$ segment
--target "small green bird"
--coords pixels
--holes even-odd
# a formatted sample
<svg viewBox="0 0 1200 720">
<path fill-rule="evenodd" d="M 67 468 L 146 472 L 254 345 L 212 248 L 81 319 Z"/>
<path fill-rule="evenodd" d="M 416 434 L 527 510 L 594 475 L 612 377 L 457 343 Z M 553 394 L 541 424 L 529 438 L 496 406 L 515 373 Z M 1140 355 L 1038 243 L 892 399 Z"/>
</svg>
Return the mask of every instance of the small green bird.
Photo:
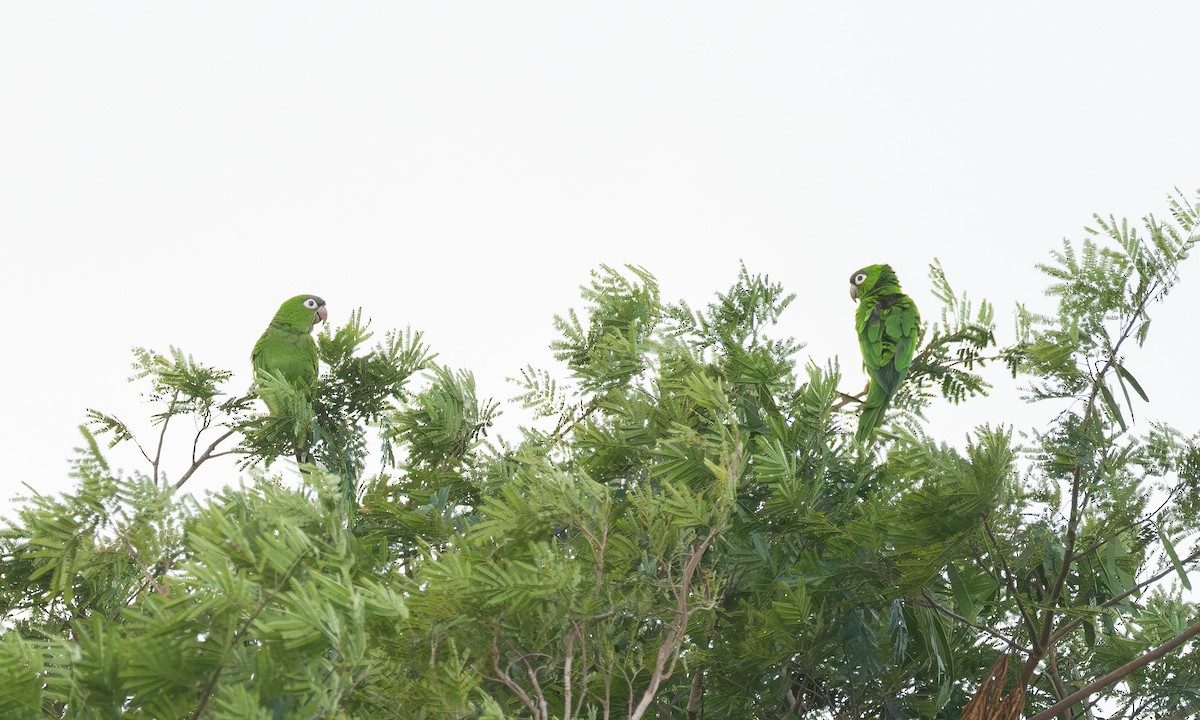
<svg viewBox="0 0 1200 720">
<path fill-rule="evenodd" d="M 265 374 L 276 375 L 293 385 L 310 402 L 315 398 L 319 365 L 316 343 L 311 334 L 312 328 L 318 323 L 327 320 L 326 302 L 318 296 L 305 294 L 292 297 L 283 303 L 267 328 L 254 346 L 251 357 L 255 377 Z M 272 415 L 279 415 L 282 409 L 277 399 L 264 392 L 262 396 Z"/>
<path fill-rule="evenodd" d="M 919 331 L 920 319 L 918 310 L 912 300 L 902 292 L 897 278 L 892 268 L 885 264 L 875 264 L 863 268 L 851 275 L 850 297 L 859 303 L 856 313 L 856 326 L 865 368 L 870 378 L 866 399 L 863 403 L 856 439 L 863 443 L 882 422 L 887 406 L 903 381 L 912 363 Z"/>
</svg>

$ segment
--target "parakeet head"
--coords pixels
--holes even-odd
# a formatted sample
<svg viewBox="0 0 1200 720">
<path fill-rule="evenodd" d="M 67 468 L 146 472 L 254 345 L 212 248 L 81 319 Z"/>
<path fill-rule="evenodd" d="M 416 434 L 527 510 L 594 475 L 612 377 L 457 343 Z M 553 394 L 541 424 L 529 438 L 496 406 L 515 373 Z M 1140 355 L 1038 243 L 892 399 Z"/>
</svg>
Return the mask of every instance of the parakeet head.
<svg viewBox="0 0 1200 720">
<path fill-rule="evenodd" d="M 891 267 L 886 264 L 875 264 L 863 268 L 854 273 L 850 278 L 850 294 L 853 300 L 857 301 L 862 297 L 881 291 L 899 293 L 900 289 L 897 277 Z"/>
<path fill-rule="evenodd" d="M 274 318 L 273 324 L 284 324 L 306 332 L 313 326 L 327 319 L 327 308 L 324 300 L 317 296 L 308 294 L 302 294 L 291 298 L 283 303 Z"/>
</svg>

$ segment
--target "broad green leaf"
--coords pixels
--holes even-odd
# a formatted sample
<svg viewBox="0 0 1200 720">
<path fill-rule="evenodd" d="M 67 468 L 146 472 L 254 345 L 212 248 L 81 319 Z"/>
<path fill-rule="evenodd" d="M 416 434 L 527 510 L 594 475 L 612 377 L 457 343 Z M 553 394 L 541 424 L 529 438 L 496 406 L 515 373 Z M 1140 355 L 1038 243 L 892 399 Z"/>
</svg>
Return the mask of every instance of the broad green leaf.
<svg viewBox="0 0 1200 720">
<path fill-rule="evenodd" d="M 1158 528 L 1158 535 L 1163 545 L 1163 547 L 1176 571 L 1183 585 L 1186 589 L 1191 590 L 1191 585 L 1188 574 L 1179 557 L 1173 544 L 1161 528 Z"/>
<path fill-rule="evenodd" d="M 966 586 L 959 572 L 953 563 L 947 566 L 948 576 L 958 612 L 969 620 L 978 621 L 974 603 Z"/>
<path fill-rule="evenodd" d="M 1110 390 L 1105 382 L 1101 380 L 1098 385 L 1103 401 L 1110 412 L 1120 425 L 1124 432 L 1128 429 L 1126 422 Z"/>
<path fill-rule="evenodd" d="M 1127 370 L 1122 364 L 1114 362 L 1113 366 L 1116 370 L 1121 378 L 1132 386 L 1135 391 L 1145 402 L 1149 402 L 1149 398 L 1136 379 Z"/>
</svg>

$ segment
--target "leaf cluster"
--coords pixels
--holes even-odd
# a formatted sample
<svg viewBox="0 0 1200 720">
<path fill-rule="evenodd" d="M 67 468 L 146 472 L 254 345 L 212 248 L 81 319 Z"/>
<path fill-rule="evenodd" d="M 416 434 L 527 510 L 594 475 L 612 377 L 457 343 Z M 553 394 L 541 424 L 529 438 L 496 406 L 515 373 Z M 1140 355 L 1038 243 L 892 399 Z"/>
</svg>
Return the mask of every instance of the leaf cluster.
<svg viewBox="0 0 1200 720">
<path fill-rule="evenodd" d="M 1170 222 L 1101 220 L 1042 267 L 1058 309 L 1042 316 L 1018 307 L 1016 340 L 998 349 L 993 308 L 955 293 L 936 260 L 929 274 L 941 314 L 928 324 L 889 428 L 870 447 L 857 443 L 837 359 L 799 357 L 804 345 L 784 332 L 795 295 L 742 265 L 731 287 L 700 308 L 662 302 L 655 277 L 642 268 L 599 268 L 582 290 L 583 306 L 555 318 L 557 369 L 522 369 L 516 401 L 534 413 L 513 443 L 487 437 L 502 406 L 479 395 L 472 374 L 439 366 L 418 332 L 388 333 L 377 343 L 360 313 L 318 337 L 323 370 L 314 402 L 292 397 L 275 416 L 259 413 L 253 397 L 225 393 L 230 375 L 179 352 L 136 352 L 135 381 L 149 386 L 157 446 L 112 415 L 93 411 L 74 473 L 78 489 L 59 498 L 32 493 L 0 536 L 0 602 L 6 617 L 0 641 L 0 717 L 644 718 L 960 718 L 1003 652 L 1011 657 L 1003 684 L 1036 720 L 1087 714 L 1086 703 L 1103 697 L 1119 718 L 1177 718 L 1199 700 L 1194 671 L 1197 606 L 1183 594 L 1196 567 L 1200 470 L 1196 439 L 1157 422 L 1135 433 L 1133 397 L 1148 400 L 1133 373 L 1155 307 L 1175 284 L 1200 224 L 1195 206 L 1177 196 Z M 990 389 L 977 370 L 998 361 L 1029 380 L 1029 397 L 1050 407 L 1047 423 L 1021 440 L 1003 423 L 976 428 L 962 448 L 938 440 L 919 412 L 938 398 L 961 404 Z M 197 501 L 173 492 L 208 459 L 240 453 L 253 481 Z M 178 467 L 163 451 L 168 425 L 179 416 L 195 418 L 191 458 Z M 139 448 L 149 471 L 125 475 L 113 469 L 97 434 Z M 281 456 L 304 461 L 298 481 L 265 474 Z M 1071 693 L 1110 673 L 1121 678 L 1080 702 Z M 379 472 L 365 473 L 372 442 L 378 442 Z M 268 378 L 258 392 L 296 393 Z"/>
</svg>

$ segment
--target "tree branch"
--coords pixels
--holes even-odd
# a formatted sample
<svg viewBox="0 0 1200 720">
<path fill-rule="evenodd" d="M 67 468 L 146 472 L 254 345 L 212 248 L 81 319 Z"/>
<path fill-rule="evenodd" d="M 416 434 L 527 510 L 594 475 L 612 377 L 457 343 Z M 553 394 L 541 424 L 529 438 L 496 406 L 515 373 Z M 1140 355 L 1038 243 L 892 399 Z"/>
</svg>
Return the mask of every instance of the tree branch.
<svg viewBox="0 0 1200 720">
<path fill-rule="evenodd" d="M 535 720 L 549 720 L 548 702 L 537 678 L 537 674 L 533 667 L 528 660 L 528 656 L 524 656 L 521 661 L 524 665 L 532 687 L 537 699 L 537 704 L 539 712 L 535 714 Z"/>
<path fill-rule="evenodd" d="M 572 630 L 567 636 L 563 673 L 564 682 L 563 699 L 564 710 L 563 713 L 563 720 L 571 720 L 572 712 L 571 702 L 572 698 L 572 666 L 574 654 L 574 645 L 575 635 Z"/>
<path fill-rule="evenodd" d="M 1023 654 L 1029 654 L 1029 649 L 1022 646 L 1014 640 L 1009 638 L 999 631 L 981 623 L 971 621 L 963 616 L 944 606 L 935 599 L 927 590 L 923 590 L 922 594 L 928 605 L 951 618 L 987 634 L 1003 642 L 1012 649 Z"/>
<path fill-rule="evenodd" d="M 655 669 L 639 703 L 630 715 L 628 720 L 639 720 L 652 703 L 661 683 L 671 676 L 679 648 L 685 634 L 691 616 L 701 608 L 694 607 L 689 609 L 687 605 L 691 582 L 701 560 L 712 540 L 716 537 L 719 526 L 713 526 L 707 536 L 694 549 L 684 566 L 677 592 L 677 602 L 673 620 L 656 656 Z"/>
<path fill-rule="evenodd" d="M 1076 541 L 1080 516 L 1080 490 L 1082 479 L 1082 467 L 1076 462 L 1072 476 L 1071 507 L 1061 568 L 1049 593 L 1046 598 L 1046 606 L 1039 638 L 1035 646 L 1035 652 L 1031 653 L 1026 662 L 1021 675 L 1021 683 L 1028 683 L 1036 666 L 1049 648 L 1049 643 L 1054 623 L 1054 608 L 1061 595 L 1074 558 L 1074 546 Z M 1088 412 L 1085 416 L 1085 425 L 1093 406 L 1089 401 Z M 1099 386 L 1095 385 L 1093 391 L 1093 402 Z"/>
<path fill-rule="evenodd" d="M 498 621 L 494 626 L 494 633 L 492 647 L 492 664 L 496 679 L 513 691 L 529 711 L 537 718 L 538 708 L 520 685 L 513 681 L 506 671 L 502 670 L 500 666 L 500 652 L 499 647 L 500 627 Z"/>
<path fill-rule="evenodd" d="M 203 463 L 212 458 L 218 456 L 215 451 L 218 446 L 227 439 L 237 432 L 235 428 L 230 428 L 210 444 L 206 450 L 192 464 L 189 468 L 173 486 L 173 490 L 178 490 L 196 471 Z"/>
<path fill-rule="evenodd" d="M 1023 620 L 1031 637 L 1031 648 L 1027 651 L 1032 657 L 1032 653 L 1040 648 L 1039 640 L 1036 634 L 1036 621 L 1024 603 L 1016 586 L 1015 579 L 1004 555 L 1001 551 L 996 537 L 986 515 L 982 520 L 986 533 L 990 539 L 1001 564 L 1007 586 L 1017 605 Z"/>
<path fill-rule="evenodd" d="M 1153 576 L 1139 583 L 1099 605 L 1097 609 L 1103 609 L 1115 605 L 1124 599 L 1139 592 L 1155 582 L 1167 576 L 1176 572 L 1174 565 L 1170 565 Z M 1051 637 L 1051 643 L 1056 644 L 1084 622 L 1086 618 L 1080 617 L 1063 624 Z M 1200 549 L 1181 561 L 1181 566 L 1200 559 Z"/>
<path fill-rule="evenodd" d="M 231 638 L 229 644 L 231 648 L 241 641 L 254 621 L 261 613 L 284 589 L 291 577 L 302 561 L 316 550 L 311 549 L 303 552 L 298 555 L 281 578 L 276 587 L 266 596 L 255 610 L 244 621 Z M 198 720 L 201 716 L 216 687 L 225 666 L 223 663 L 217 666 L 202 692 L 194 712 L 189 716 L 191 720 Z"/>
<path fill-rule="evenodd" d="M 1057 654 L 1054 646 L 1048 646 L 1046 655 L 1048 670 L 1046 674 L 1049 678 L 1054 689 L 1055 696 L 1060 701 L 1064 699 L 1069 693 L 1062 679 L 1058 668 L 1057 659 Z M 1072 720 L 1071 716 L 1070 707 L 1062 709 L 1062 720 Z"/>
<path fill-rule="evenodd" d="M 1159 647 L 1149 651 L 1102 677 L 1090 683 L 1044 711 L 1034 716 L 1029 720 L 1050 720 L 1064 710 L 1123 679 L 1135 671 L 1163 657 L 1193 637 L 1200 635 L 1200 621 L 1192 625 Z"/>
<path fill-rule="evenodd" d="M 153 481 L 156 488 L 158 487 L 159 479 L 160 464 L 165 440 L 165 437 L 179 393 L 177 390 L 168 404 L 167 412 L 164 418 L 161 430 L 158 438 L 155 456 L 151 462 Z"/>
<path fill-rule="evenodd" d="M 588 407 L 580 416 L 574 419 L 559 431 L 556 427 L 555 440 L 559 441 L 563 440 L 570 431 L 589 417 L 594 412 L 598 409 L 598 405 L 593 400 L 593 404 Z"/>
</svg>

